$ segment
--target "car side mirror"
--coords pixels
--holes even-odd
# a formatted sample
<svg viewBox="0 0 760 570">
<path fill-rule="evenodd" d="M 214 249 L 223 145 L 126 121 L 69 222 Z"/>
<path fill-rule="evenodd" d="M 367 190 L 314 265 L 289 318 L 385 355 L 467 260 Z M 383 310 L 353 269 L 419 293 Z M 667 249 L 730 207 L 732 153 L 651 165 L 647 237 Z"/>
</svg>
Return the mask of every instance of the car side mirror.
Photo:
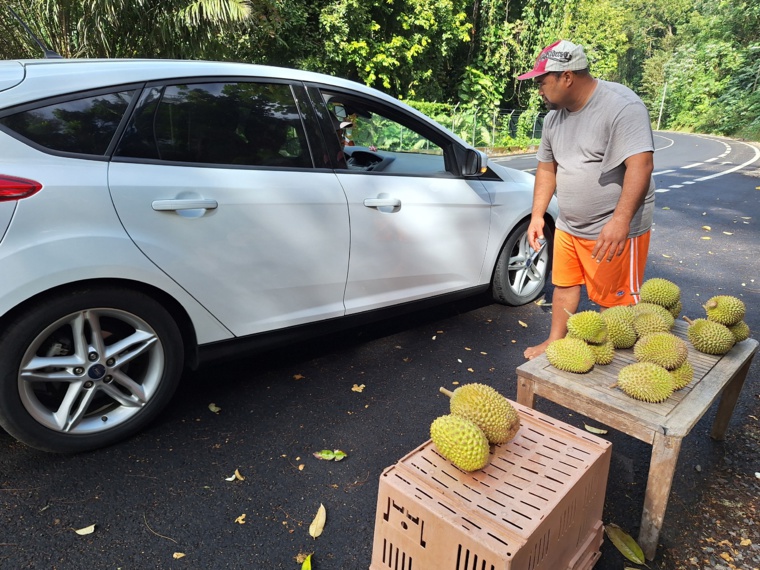
<svg viewBox="0 0 760 570">
<path fill-rule="evenodd" d="M 483 152 L 469 147 L 466 151 L 464 165 L 462 169 L 462 176 L 479 176 L 483 174 L 487 171 L 487 161 L 488 163 L 487 155 Z"/>
</svg>

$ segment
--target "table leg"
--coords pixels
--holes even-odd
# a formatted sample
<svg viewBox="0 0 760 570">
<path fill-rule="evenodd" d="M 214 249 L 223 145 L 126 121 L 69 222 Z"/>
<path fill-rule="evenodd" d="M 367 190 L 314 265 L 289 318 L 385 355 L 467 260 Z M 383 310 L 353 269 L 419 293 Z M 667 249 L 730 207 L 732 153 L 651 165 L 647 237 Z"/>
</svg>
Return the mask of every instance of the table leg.
<svg viewBox="0 0 760 570">
<path fill-rule="evenodd" d="M 681 445 L 681 437 L 669 437 L 657 431 L 654 437 L 652 453 L 639 535 L 638 542 L 648 560 L 654 560 L 660 531 L 662 527 L 674 474 Z"/>
<path fill-rule="evenodd" d="M 517 402 L 520 404 L 530 408 L 534 408 L 535 396 L 535 381 L 525 377 L 518 375 L 517 384 Z"/>
<path fill-rule="evenodd" d="M 718 410 L 713 425 L 711 433 L 712 438 L 719 441 L 723 440 L 729 423 L 752 361 L 750 358 L 734 375 L 730 381 L 725 387 L 720 400 Z"/>
</svg>

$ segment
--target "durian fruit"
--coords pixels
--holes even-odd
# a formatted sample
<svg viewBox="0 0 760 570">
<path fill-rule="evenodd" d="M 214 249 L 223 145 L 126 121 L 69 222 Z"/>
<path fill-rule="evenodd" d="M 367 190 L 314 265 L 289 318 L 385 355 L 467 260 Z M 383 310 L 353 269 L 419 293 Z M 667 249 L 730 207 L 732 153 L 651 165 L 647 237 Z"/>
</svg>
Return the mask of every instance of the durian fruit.
<svg viewBox="0 0 760 570">
<path fill-rule="evenodd" d="M 679 300 L 676 304 L 670 307 L 668 307 L 668 311 L 670 312 L 674 319 L 674 320 L 678 318 L 683 308 L 683 303 Z"/>
<path fill-rule="evenodd" d="M 687 337 L 696 350 L 707 354 L 716 355 L 722 355 L 728 352 L 732 348 L 735 343 L 735 338 L 729 329 L 725 326 L 719 323 L 706 319 L 701 319 L 691 320 L 685 317 L 684 318 L 690 325 L 687 330 Z"/>
<path fill-rule="evenodd" d="M 513 439 L 520 426 L 520 421 L 518 413 L 508 400 L 492 387 L 484 384 L 472 383 L 460 386 L 452 392 L 442 387 L 439 390 L 450 398 L 450 412 L 473 422 L 481 429 L 490 443 L 494 444 L 505 443 Z"/>
<path fill-rule="evenodd" d="M 490 457 L 490 449 L 487 438 L 480 428 L 468 419 L 452 414 L 437 417 L 432 423 L 430 429 L 431 438 L 440 454 L 451 462 L 457 467 L 465 471 L 475 471 L 483 468 L 488 464 Z"/>
<path fill-rule="evenodd" d="M 688 353 L 688 348 L 685 341 L 669 332 L 658 332 L 646 335 L 640 338 L 633 347 L 634 357 L 640 362 L 652 362 L 670 370 L 680 367 L 686 360 Z"/>
<path fill-rule="evenodd" d="M 744 319 L 746 310 L 744 302 L 733 296 L 722 295 L 715 296 L 708 300 L 704 306 L 706 313 L 707 319 L 728 326 L 733 325 Z"/>
<path fill-rule="evenodd" d="M 642 302 L 652 303 L 667 308 L 674 306 L 680 299 L 680 288 L 674 283 L 668 280 L 661 278 L 651 278 L 642 283 L 639 293 Z"/>
<path fill-rule="evenodd" d="M 595 361 L 594 355 L 588 344 L 577 338 L 565 337 L 551 342 L 547 347 L 545 353 L 550 364 L 560 370 L 576 373 L 585 373 L 589 371 L 593 368 Z"/>
<path fill-rule="evenodd" d="M 694 369 L 687 359 L 680 367 L 669 371 L 674 381 L 674 389 L 679 390 L 683 388 L 693 380 L 694 374 Z"/>
<path fill-rule="evenodd" d="M 663 319 L 668 325 L 669 330 L 674 326 L 675 319 L 669 310 L 666 308 L 656 304 L 644 302 L 641 302 L 633 306 L 635 313 L 638 315 L 648 312 L 654 312 L 663 318 Z"/>
<path fill-rule="evenodd" d="M 615 353 L 615 348 L 611 340 L 608 339 L 605 343 L 596 345 L 588 344 L 589 347 L 594 355 L 595 364 L 602 365 L 608 365 L 613 361 Z"/>
<path fill-rule="evenodd" d="M 746 322 L 742 320 L 735 324 L 727 327 L 734 336 L 736 343 L 741 342 L 749 337 L 751 332 L 749 327 Z"/>
<path fill-rule="evenodd" d="M 616 386 L 625 392 L 630 397 L 647 402 L 656 403 L 662 402 L 671 396 L 674 390 L 674 381 L 670 373 L 659 365 L 649 362 L 637 362 L 623 367 L 619 372 Z"/>
<path fill-rule="evenodd" d="M 660 332 L 670 332 L 670 327 L 668 323 L 659 313 L 648 311 L 637 315 L 634 321 L 633 325 L 638 337 L 643 337 L 649 334 Z"/>
<path fill-rule="evenodd" d="M 637 334 L 632 325 L 636 315 L 634 309 L 629 306 L 613 306 L 603 311 L 601 315 L 607 326 L 608 338 L 612 343 L 615 348 L 623 349 L 632 347 L 635 343 L 637 339 Z"/>
<path fill-rule="evenodd" d="M 593 344 L 603 344 L 607 339 L 607 327 L 599 312 L 589 310 L 569 315 L 567 323 L 567 328 L 569 333 L 574 337 Z"/>
</svg>

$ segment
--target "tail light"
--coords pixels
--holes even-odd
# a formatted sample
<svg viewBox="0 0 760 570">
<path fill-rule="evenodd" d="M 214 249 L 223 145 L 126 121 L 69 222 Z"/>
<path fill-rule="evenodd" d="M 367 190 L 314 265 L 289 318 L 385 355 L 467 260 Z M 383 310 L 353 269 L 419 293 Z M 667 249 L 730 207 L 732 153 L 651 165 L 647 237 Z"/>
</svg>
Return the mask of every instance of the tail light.
<svg viewBox="0 0 760 570">
<path fill-rule="evenodd" d="M 0 202 L 18 200 L 32 196 L 42 188 L 42 184 L 33 180 L 4 175 L 0 175 Z"/>
</svg>

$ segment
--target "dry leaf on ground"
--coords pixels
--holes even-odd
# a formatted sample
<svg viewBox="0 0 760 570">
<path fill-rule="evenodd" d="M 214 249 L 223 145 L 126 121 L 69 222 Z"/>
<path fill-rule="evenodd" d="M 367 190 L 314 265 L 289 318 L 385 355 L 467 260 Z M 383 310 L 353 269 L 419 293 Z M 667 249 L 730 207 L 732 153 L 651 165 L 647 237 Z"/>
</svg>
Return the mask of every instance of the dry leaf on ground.
<svg viewBox="0 0 760 570">
<path fill-rule="evenodd" d="M 325 525 L 326 521 L 326 510 L 323 504 L 320 503 L 320 506 L 316 515 L 309 527 L 309 534 L 315 539 L 321 535 Z"/>
</svg>

